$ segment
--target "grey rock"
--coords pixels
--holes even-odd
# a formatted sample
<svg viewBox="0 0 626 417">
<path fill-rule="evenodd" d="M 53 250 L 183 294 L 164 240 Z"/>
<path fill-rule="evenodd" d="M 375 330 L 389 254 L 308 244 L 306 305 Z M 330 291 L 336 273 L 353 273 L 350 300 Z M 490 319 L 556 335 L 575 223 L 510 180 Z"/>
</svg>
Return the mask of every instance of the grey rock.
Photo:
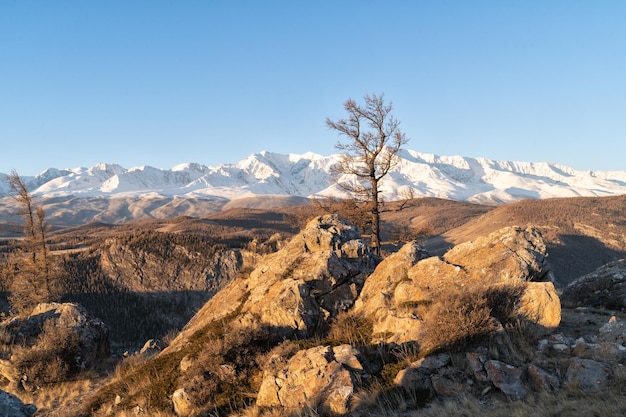
<svg viewBox="0 0 626 417">
<path fill-rule="evenodd" d="M 603 391 L 612 377 L 612 371 L 609 365 L 602 362 L 595 361 L 590 359 L 571 358 L 566 374 L 566 380 L 570 383 L 575 384 L 586 392 L 593 393 L 597 393 Z"/>
<path fill-rule="evenodd" d="M 5 417 L 30 417 L 34 415 L 36 411 L 36 407 L 32 404 L 25 405 L 18 397 L 13 394 L 0 390 L 0 416 Z"/>
<path fill-rule="evenodd" d="M 499 389 L 513 399 L 522 399 L 526 397 L 528 393 L 521 380 L 523 374 L 522 370 L 511 365 L 495 360 L 489 360 L 485 362 L 485 367 L 489 380 Z"/>
</svg>

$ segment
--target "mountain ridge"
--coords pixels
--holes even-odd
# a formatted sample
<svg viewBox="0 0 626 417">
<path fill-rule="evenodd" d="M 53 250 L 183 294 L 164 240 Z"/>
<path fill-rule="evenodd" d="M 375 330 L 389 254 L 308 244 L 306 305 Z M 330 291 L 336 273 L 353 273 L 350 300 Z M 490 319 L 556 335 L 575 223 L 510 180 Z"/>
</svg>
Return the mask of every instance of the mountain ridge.
<svg viewBox="0 0 626 417">
<path fill-rule="evenodd" d="M 333 166 L 340 161 L 340 154 L 324 156 L 315 153 L 289 154 L 262 151 L 253 154 L 234 164 L 222 164 L 212 167 L 193 162 L 180 164 L 170 169 L 162 169 L 145 165 L 127 169 L 117 164 L 100 163 L 88 168 L 61 169 L 49 168 L 37 176 L 24 178 L 33 196 L 45 198 L 65 196 L 86 197 L 176 197 L 231 200 L 262 195 L 284 195 L 300 197 L 339 197 L 345 195 L 338 183 L 349 181 L 350 177 L 345 175 L 337 177 L 332 176 Z M 584 196 L 605 196 L 626 194 L 626 171 L 579 171 L 562 164 L 543 162 L 498 161 L 485 158 L 474 158 L 458 156 L 442 156 L 403 149 L 397 165 L 382 182 L 382 196 L 387 200 L 397 200 L 411 191 L 415 197 L 434 197 L 496 205 L 527 199 Z M 0 184 L 0 197 L 8 195 L 7 184 Z"/>
</svg>

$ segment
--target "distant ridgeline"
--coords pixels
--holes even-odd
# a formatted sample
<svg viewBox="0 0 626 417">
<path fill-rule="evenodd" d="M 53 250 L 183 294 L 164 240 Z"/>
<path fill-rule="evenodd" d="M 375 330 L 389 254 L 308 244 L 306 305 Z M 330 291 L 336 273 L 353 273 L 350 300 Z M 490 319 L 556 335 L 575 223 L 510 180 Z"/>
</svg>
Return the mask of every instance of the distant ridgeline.
<svg viewBox="0 0 626 417">
<path fill-rule="evenodd" d="M 145 166 L 127 169 L 115 164 L 99 164 L 92 167 L 61 170 L 49 169 L 36 177 L 24 177 L 33 195 L 41 200 L 52 223 L 73 224 L 89 221 L 120 222 L 143 217 L 161 218 L 182 215 L 200 216 L 220 211 L 228 202 L 231 208 L 236 200 L 241 200 L 241 206 L 265 208 L 276 206 L 302 204 L 307 197 L 346 197 L 340 183 L 352 180 L 349 176 L 333 177 L 333 167 L 340 159 L 340 155 L 323 156 L 311 153 L 299 154 L 280 154 L 263 151 L 252 155 L 237 163 L 210 167 L 195 163 L 182 164 L 166 170 Z M 485 204 L 496 205 L 527 199 L 586 196 L 605 196 L 626 194 L 626 171 L 595 172 L 591 171 L 579 171 L 557 164 L 501 161 L 455 156 L 439 156 L 407 150 L 401 152 L 399 163 L 383 182 L 382 197 L 388 201 L 400 199 L 410 194 L 416 197 L 426 196 Z M 4 222 L 11 210 L 11 200 L 0 198 L 0 222 Z M 0 197 L 8 196 L 8 187 L 3 182 L 0 186 Z"/>
</svg>

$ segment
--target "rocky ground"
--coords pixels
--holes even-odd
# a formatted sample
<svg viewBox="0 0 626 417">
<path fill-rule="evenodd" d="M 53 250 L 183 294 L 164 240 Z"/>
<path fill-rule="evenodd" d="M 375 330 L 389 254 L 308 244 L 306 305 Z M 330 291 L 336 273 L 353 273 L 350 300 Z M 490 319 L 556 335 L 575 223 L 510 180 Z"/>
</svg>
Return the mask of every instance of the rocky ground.
<svg viewBox="0 0 626 417">
<path fill-rule="evenodd" d="M 252 270 L 243 271 L 208 301 L 163 351 L 157 342 L 121 362 L 116 369 L 69 406 L 39 407 L 38 415 L 82 416 L 125 415 L 196 416 L 219 415 L 271 416 L 314 415 L 556 415 L 623 415 L 626 411 L 623 391 L 626 384 L 626 299 L 623 295 L 626 271 L 623 261 L 612 263 L 572 282 L 563 292 L 557 291 L 541 232 L 536 227 L 505 227 L 453 248 L 442 256 L 431 256 L 414 241 L 383 260 L 373 255 L 355 227 L 334 214 L 315 218 L 303 230 L 275 252 L 262 256 Z M 2 366 L 6 389 L 26 399 L 25 393 L 45 392 L 53 378 L 50 369 L 66 376 L 84 375 L 104 348 L 99 344 L 90 349 L 82 327 L 97 322 L 75 308 L 57 305 L 36 310 L 29 317 L 3 323 L 4 360 Z M 36 352 L 59 366 L 38 368 L 27 352 Z M 72 340 L 72 357 L 50 347 L 63 345 L 63 340 Z M 14 415 L 32 415 L 35 408 L 18 404 Z M 64 339 L 53 338 L 58 328 L 66 329 Z M 35 320 L 40 331 L 26 332 Z"/>
</svg>

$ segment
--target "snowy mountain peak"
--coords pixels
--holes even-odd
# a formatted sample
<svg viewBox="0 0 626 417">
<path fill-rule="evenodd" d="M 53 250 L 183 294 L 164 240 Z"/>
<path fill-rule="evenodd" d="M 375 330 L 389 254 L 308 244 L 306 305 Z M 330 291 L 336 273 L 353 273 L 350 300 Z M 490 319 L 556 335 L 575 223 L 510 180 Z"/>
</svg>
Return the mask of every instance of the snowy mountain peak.
<svg viewBox="0 0 626 417">
<path fill-rule="evenodd" d="M 286 195 L 303 197 L 344 195 L 331 174 L 341 155 L 322 156 L 314 153 L 296 154 L 283 154 L 263 151 L 251 155 L 235 164 L 223 164 L 216 167 L 208 167 L 199 163 L 179 164 L 168 170 L 145 166 L 126 169 L 116 164 L 98 164 L 92 167 L 68 170 L 48 169 L 36 177 L 28 178 L 27 183 L 35 195 L 45 197 L 74 195 L 79 196 L 173 196 L 216 199 L 234 199 L 257 195 Z M 553 163 L 539 162 L 497 161 L 481 158 L 470 158 L 458 156 L 441 156 L 404 149 L 399 155 L 399 163 L 382 182 L 382 197 L 388 200 L 396 199 L 410 191 L 416 196 L 428 196 L 492 204 L 506 203 L 526 198 L 543 198 L 626 194 L 626 171 L 577 171 L 569 167 Z M 7 188 L 3 184 L 0 188 L 0 193 L 7 194 Z M 340 180 L 349 180 L 348 176 Z"/>
</svg>

